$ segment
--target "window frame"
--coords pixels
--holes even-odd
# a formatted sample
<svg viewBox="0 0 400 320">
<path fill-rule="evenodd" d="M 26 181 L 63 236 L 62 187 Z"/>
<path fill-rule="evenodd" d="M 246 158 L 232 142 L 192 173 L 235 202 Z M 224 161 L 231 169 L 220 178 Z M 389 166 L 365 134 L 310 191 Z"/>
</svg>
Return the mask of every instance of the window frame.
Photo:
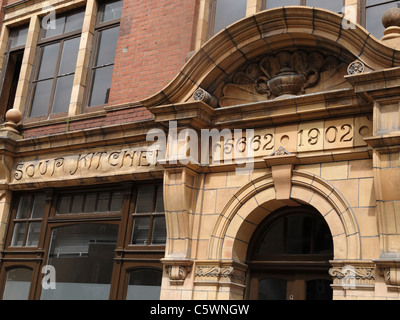
<svg viewBox="0 0 400 320">
<path fill-rule="evenodd" d="M 39 300 L 42 292 L 41 283 L 44 277 L 40 270 L 48 261 L 48 256 L 51 244 L 52 230 L 71 225 L 101 223 L 118 225 L 117 243 L 114 251 L 113 268 L 111 276 L 111 285 L 109 299 L 123 299 L 126 295 L 127 285 L 126 270 L 134 266 L 142 268 L 153 267 L 163 270 L 161 260 L 164 256 L 166 244 L 141 246 L 129 245 L 131 239 L 133 222 L 132 211 L 136 205 L 136 196 L 138 188 L 149 185 L 155 188 L 163 185 L 161 180 L 155 180 L 146 182 L 125 182 L 118 184 L 109 184 L 94 186 L 80 187 L 78 191 L 71 187 L 55 189 L 45 189 L 33 191 L 16 192 L 12 197 L 6 234 L 4 250 L 0 260 L 0 291 L 0 299 L 4 292 L 7 269 L 19 266 L 29 267 L 34 271 L 30 290 L 29 299 Z M 43 214 L 38 244 L 36 247 L 21 247 L 11 246 L 14 227 L 14 220 L 16 216 L 20 197 L 27 195 L 32 195 L 46 193 L 46 202 Z M 97 213 L 57 214 L 58 202 L 62 195 L 71 194 L 80 194 L 84 192 L 123 192 L 121 210 L 117 212 L 111 211 L 104 213 Z M 157 214 L 165 217 L 165 212 Z"/>
<path fill-rule="evenodd" d="M 109 97 L 111 90 L 111 86 L 107 99 L 107 103 L 101 105 L 89 106 L 90 99 L 92 94 L 93 86 L 94 71 L 102 67 L 105 67 L 106 65 L 99 66 L 95 66 L 96 61 L 99 53 L 99 35 L 102 31 L 113 28 L 120 27 L 121 18 L 110 20 L 105 22 L 101 22 L 101 18 L 105 10 L 105 5 L 110 3 L 117 2 L 120 0 L 110 1 L 106 1 L 98 1 L 98 7 L 95 24 L 92 45 L 93 50 L 90 55 L 87 71 L 86 82 L 86 89 L 84 95 L 82 108 L 84 113 L 93 112 L 103 110 L 105 106 L 109 105 Z M 106 66 L 115 65 L 115 57 L 112 64 L 108 64 Z"/>
<path fill-rule="evenodd" d="M 64 43 L 75 38 L 81 38 L 83 25 L 84 20 L 82 23 L 82 28 L 46 38 L 43 38 L 45 34 L 45 29 L 41 27 L 39 32 L 39 36 L 37 44 L 31 78 L 28 89 L 29 94 L 28 94 L 24 110 L 24 123 L 29 123 L 42 121 L 46 120 L 62 118 L 67 116 L 69 112 L 69 104 L 66 112 L 54 113 L 51 112 L 53 107 L 54 100 L 58 79 L 68 75 L 75 75 L 76 71 L 76 62 L 75 65 L 74 72 L 68 73 L 69 74 L 58 75 L 64 46 Z M 50 95 L 49 104 L 47 110 L 47 114 L 42 116 L 36 116 L 32 117 L 30 116 L 32 109 L 35 94 L 36 84 L 43 81 L 52 80 L 52 85 Z M 45 79 L 37 79 L 40 71 L 42 55 L 45 47 L 56 44 L 59 43 L 58 54 L 53 76 Z M 81 6 L 65 13 L 60 13 L 60 16 L 67 16 L 81 11 L 85 12 L 85 7 Z"/>
<path fill-rule="evenodd" d="M 7 41 L 6 50 L 4 54 L 4 58 L 2 67 L 0 89 L 0 95 L 2 95 L 5 84 L 5 81 L 7 77 L 7 73 L 9 72 L 9 68 L 10 56 L 14 54 L 22 54 L 22 59 L 25 51 L 26 42 L 25 40 L 25 44 L 21 45 L 11 48 L 12 35 L 15 30 L 25 28 L 29 31 L 29 22 L 21 25 L 10 28 L 8 25 L 3 27 L 9 29 L 9 35 Z M 0 109 L 5 109 L 0 111 L 5 113 L 0 115 L 0 122 L 5 122 L 5 114 L 8 110 L 8 102 L 10 98 L 8 91 L 6 87 L 7 102 L 1 103 Z M 18 78 L 19 80 L 21 70 L 19 72 Z M 22 65 L 22 60 L 20 64 Z M 10 83 L 11 88 L 12 83 Z M 16 67 L 14 66 L 13 70 Z M 10 110 L 13 107 L 11 106 Z M 15 101 L 15 96 L 14 99 Z"/>
</svg>

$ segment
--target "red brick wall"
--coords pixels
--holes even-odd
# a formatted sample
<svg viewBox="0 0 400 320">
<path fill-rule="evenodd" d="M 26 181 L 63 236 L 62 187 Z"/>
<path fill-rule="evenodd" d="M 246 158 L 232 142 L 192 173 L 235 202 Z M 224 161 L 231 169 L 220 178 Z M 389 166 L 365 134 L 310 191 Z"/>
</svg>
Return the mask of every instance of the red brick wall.
<svg viewBox="0 0 400 320">
<path fill-rule="evenodd" d="M 194 48 L 199 0 L 125 0 L 122 14 L 110 96 L 109 105 L 120 104 L 138 101 L 156 93 L 163 89 L 178 73 L 183 66 L 187 55 Z M 133 108 L 107 113 L 106 116 L 83 120 L 70 122 L 69 131 L 149 119 L 153 117 L 149 111 L 143 108 Z M 67 123 L 50 125 L 24 130 L 24 137 L 26 138 L 55 133 L 67 132 Z"/>
<path fill-rule="evenodd" d="M 81 130 L 109 125 L 126 123 L 130 122 L 141 121 L 154 118 L 153 116 L 146 108 L 142 107 L 135 107 L 137 108 L 119 110 L 110 112 L 103 116 L 99 116 L 88 119 L 83 120 L 73 121 L 67 124 L 67 122 L 56 124 L 26 129 L 24 131 L 24 138 L 28 138 L 59 133 L 64 133 L 62 132 Z"/>
<path fill-rule="evenodd" d="M 110 104 L 137 101 L 152 95 L 163 89 L 178 73 L 184 64 L 186 56 L 194 48 L 195 32 L 197 22 L 198 0 L 125 0 L 121 21 L 120 33 L 117 47 L 110 98 Z"/>
</svg>

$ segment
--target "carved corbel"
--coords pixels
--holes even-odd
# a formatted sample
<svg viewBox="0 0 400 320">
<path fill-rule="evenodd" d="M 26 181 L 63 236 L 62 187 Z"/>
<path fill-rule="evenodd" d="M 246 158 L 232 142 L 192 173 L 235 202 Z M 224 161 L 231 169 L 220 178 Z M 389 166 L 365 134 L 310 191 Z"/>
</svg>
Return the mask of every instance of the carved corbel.
<svg viewBox="0 0 400 320">
<path fill-rule="evenodd" d="M 294 165 L 298 163 L 297 155 L 289 152 L 281 146 L 271 154 L 263 158 L 268 167 L 271 167 L 272 174 L 276 195 L 276 200 L 289 200 L 290 198 L 292 183 L 292 173 Z"/>
<path fill-rule="evenodd" d="M 389 290 L 400 291 L 400 259 L 393 260 L 379 259 L 378 260 L 374 260 L 375 263 L 377 267 L 378 274 L 383 277 L 386 284 Z"/>
<path fill-rule="evenodd" d="M 170 282 L 171 285 L 183 285 L 184 282 L 189 272 L 190 273 L 192 269 L 192 267 L 193 261 L 191 260 L 186 259 L 178 260 L 162 259 L 161 261 L 164 265 L 164 267 L 168 275 Z"/>
</svg>

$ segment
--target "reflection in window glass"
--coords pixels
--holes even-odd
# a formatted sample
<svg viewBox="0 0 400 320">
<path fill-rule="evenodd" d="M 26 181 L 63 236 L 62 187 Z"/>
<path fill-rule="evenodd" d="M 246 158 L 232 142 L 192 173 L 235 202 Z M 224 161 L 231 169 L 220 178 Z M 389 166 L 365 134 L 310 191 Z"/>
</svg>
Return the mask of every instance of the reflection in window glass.
<svg viewBox="0 0 400 320">
<path fill-rule="evenodd" d="M 130 272 L 129 277 L 129 283 L 127 293 L 126 300 L 157 300 L 160 298 L 161 286 L 162 273 L 160 270 L 150 269 L 141 269 Z"/>
<path fill-rule="evenodd" d="M 18 208 L 17 212 L 16 219 L 24 219 L 28 218 L 28 217 L 30 210 L 32 196 L 31 195 L 27 195 L 25 196 L 21 196 L 19 201 Z"/>
<path fill-rule="evenodd" d="M 39 194 L 34 197 L 34 199 L 31 217 L 34 218 L 39 218 L 39 219 L 43 217 L 43 215 L 45 207 L 46 196 L 43 194 Z"/>
<path fill-rule="evenodd" d="M 118 226 L 110 224 L 88 223 L 83 223 L 53 229 L 51 236 L 51 242 L 47 264 L 52 265 L 55 269 L 57 278 L 56 289 L 42 289 L 41 300 L 104 300 L 109 299 L 114 253 L 118 232 Z"/>
<path fill-rule="evenodd" d="M 27 239 L 26 246 L 37 246 L 38 244 L 41 226 L 41 222 L 33 222 L 29 224 Z"/>
<path fill-rule="evenodd" d="M 159 217 L 155 217 L 153 221 L 152 241 L 152 244 L 162 244 L 166 243 L 166 224 L 164 215 Z"/>
<path fill-rule="evenodd" d="M 7 272 L 6 282 L 4 291 L 3 296 L 3 300 L 28 300 L 28 298 L 30 287 L 32 275 L 32 270 L 25 268 L 16 268 Z"/>
<path fill-rule="evenodd" d="M 228 0 L 216 0 L 215 19 L 213 33 L 214 35 L 226 27 L 239 20 L 245 17 L 246 13 L 247 0 L 234 0 L 236 1 Z"/>
<path fill-rule="evenodd" d="M 101 21 L 101 22 L 105 22 L 113 20 L 118 19 L 121 17 L 122 12 L 122 8 L 123 2 L 121 1 L 123 0 L 119 1 L 108 3 L 104 5 L 104 11 L 102 12 Z"/>
<path fill-rule="evenodd" d="M 150 217 L 139 217 L 134 219 L 133 233 L 132 236 L 132 244 L 137 244 L 135 245 L 141 244 L 146 245 L 148 244 Z"/>
<path fill-rule="evenodd" d="M 52 112 L 50 112 L 54 114 L 56 113 L 67 112 L 69 108 L 69 106 L 71 95 L 74 77 L 73 73 L 72 75 L 62 77 L 58 78 L 56 86 L 56 89 L 53 103 Z"/>
<path fill-rule="evenodd" d="M 135 212 L 138 213 L 151 213 L 153 210 L 154 189 L 154 186 L 145 186 L 139 188 L 136 203 L 136 208 Z"/>
<path fill-rule="evenodd" d="M 25 27 L 13 29 L 11 32 L 10 36 L 11 40 L 10 47 L 11 49 L 20 46 L 25 45 L 28 32 L 28 26 L 23 26 Z"/>
<path fill-rule="evenodd" d="M 11 245 L 12 246 L 23 246 L 24 237 L 25 235 L 26 223 L 24 222 L 17 222 L 19 223 L 15 223 L 14 227 L 12 240 Z"/>
</svg>

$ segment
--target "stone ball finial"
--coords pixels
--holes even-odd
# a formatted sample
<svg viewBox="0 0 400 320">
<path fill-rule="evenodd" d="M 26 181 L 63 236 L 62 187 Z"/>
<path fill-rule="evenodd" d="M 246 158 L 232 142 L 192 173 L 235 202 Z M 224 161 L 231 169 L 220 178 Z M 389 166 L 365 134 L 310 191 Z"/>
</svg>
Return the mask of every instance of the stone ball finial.
<svg viewBox="0 0 400 320">
<path fill-rule="evenodd" d="M 22 114 L 19 110 L 15 109 L 11 109 L 7 111 L 5 116 L 6 120 L 3 127 L 0 130 L 0 131 L 4 132 L 5 131 L 11 132 L 19 135 L 19 131 L 17 130 L 18 126 L 18 123 L 20 123 L 22 119 Z"/>
<path fill-rule="evenodd" d="M 5 117 L 7 122 L 11 122 L 17 124 L 22 120 L 22 114 L 19 110 L 15 109 L 11 109 L 7 111 Z"/>
<path fill-rule="evenodd" d="M 389 9 L 383 14 L 382 19 L 382 23 L 385 28 L 392 27 L 400 27 L 400 8 L 396 7 L 394 7 Z"/>
</svg>

